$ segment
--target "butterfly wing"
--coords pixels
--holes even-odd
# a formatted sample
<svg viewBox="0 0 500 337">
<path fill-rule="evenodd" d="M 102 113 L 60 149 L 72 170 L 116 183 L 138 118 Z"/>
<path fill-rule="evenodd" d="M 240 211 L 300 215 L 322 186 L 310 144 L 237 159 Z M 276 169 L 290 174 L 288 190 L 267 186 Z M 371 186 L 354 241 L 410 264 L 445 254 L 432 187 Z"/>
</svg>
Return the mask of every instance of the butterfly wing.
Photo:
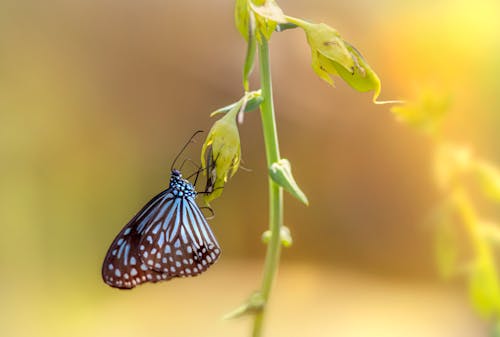
<svg viewBox="0 0 500 337">
<path fill-rule="evenodd" d="M 129 289 L 134 287 L 139 284 L 146 282 L 155 282 L 169 278 L 169 275 L 157 271 L 148 267 L 142 260 L 139 252 L 142 235 L 151 223 L 168 204 L 173 199 L 173 195 L 166 189 L 152 199 L 132 218 L 116 237 L 110 247 L 103 262 L 102 271 L 103 280 L 110 286 L 118 288 Z"/>
<path fill-rule="evenodd" d="M 171 206 L 164 212 L 158 212 L 158 214 L 146 229 L 142 237 L 139 247 L 142 260 L 147 266 L 160 273 L 168 275 L 168 278 L 177 277 L 194 276 L 203 272 L 218 259 L 221 249 L 211 229 L 193 197 L 179 197 L 172 201 Z"/>
</svg>

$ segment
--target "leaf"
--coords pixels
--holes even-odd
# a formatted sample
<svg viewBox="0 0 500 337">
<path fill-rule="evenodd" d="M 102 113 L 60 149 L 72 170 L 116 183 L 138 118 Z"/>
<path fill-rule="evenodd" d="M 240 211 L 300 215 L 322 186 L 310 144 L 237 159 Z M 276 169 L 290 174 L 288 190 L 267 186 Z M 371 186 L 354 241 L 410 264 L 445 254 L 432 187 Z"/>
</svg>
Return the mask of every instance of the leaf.
<svg viewBox="0 0 500 337">
<path fill-rule="evenodd" d="M 287 159 L 280 159 L 279 161 L 272 164 L 269 169 L 269 173 L 273 181 L 282 187 L 293 196 L 306 205 L 308 205 L 308 200 L 305 194 L 301 190 L 295 181 L 291 171 L 291 165 Z"/>
<path fill-rule="evenodd" d="M 243 112 L 248 112 L 256 110 L 260 105 L 263 101 L 264 99 L 261 94 L 261 90 L 256 90 L 258 91 L 253 91 L 246 94 L 247 99 L 246 104 L 244 107 Z M 222 113 L 227 113 L 233 109 L 236 105 L 240 103 L 240 101 L 239 101 L 237 102 L 236 102 L 221 108 L 211 113 L 211 116 Z"/>
</svg>

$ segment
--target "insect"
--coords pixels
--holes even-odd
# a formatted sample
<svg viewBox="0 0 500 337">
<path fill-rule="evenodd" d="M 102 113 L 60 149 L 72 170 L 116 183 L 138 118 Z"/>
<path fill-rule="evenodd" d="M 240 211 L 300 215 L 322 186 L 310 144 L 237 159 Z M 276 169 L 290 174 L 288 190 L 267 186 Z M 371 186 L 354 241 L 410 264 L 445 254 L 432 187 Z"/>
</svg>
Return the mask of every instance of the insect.
<svg viewBox="0 0 500 337">
<path fill-rule="evenodd" d="M 148 202 L 124 227 L 114 240 L 107 253 L 102 266 L 102 275 L 104 282 L 113 287 L 125 289 L 129 289 L 146 282 L 156 282 L 177 277 L 195 276 L 203 272 L 216 262 L 221 252 L 220 247 L 202 212 L 195 201 L 197 193 L 193 185 L 188 180 L 183 178 L 181 172 L 173 167 L 180 153 L 172 165 L 169 187 Z"/>
</svg>

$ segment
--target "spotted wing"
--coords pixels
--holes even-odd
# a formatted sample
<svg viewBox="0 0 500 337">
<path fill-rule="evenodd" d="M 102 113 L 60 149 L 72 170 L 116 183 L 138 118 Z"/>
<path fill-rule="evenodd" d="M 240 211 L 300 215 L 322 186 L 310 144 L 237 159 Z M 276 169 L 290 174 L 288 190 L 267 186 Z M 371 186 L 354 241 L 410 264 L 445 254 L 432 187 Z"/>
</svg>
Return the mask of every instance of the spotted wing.
<svg viewBox="0 0 500 337">
<path fill-rule="evenodd" d="M 160 273 L 168 275 L 168 278 L 194 276 L 203 272 L 218 259 L 221 252 L 220 247 L 210 227 L 193 197 L 177 197 L 166 210 L 159 213 L 146 229 L 142 237 L 139 248 L 142 260 L 147 266 Z"/>
<path fill-rule="evenodd" d="M 127 224 L 116 237 L 110 247 L 103 262 L 102 271 L 103 280 L 110 286 L 118 288 L 129 289 L 134 287 L 139 284 L 146 282 L 155 282 L 170 278 L 168 274 L 162 273 L 150 268 L 142 262 L 139 251 L 140 242 L 143 234 L 148 227 L 169 204 L 173 200 L 173 196 L 167 189 L 150 200 Z"/>
</svg>

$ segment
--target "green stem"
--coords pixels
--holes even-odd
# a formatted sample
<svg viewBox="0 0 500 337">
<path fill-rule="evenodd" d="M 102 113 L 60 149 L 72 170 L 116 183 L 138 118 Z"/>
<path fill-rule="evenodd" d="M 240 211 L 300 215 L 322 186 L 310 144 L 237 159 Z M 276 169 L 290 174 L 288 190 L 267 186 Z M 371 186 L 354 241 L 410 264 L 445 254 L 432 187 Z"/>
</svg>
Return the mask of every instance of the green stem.
<svg viewBox="0 0 500 337">
<path fill-rule="evenodd" d="M 260 293 L 264 302 L 263 308 L 256 313 L 254 322 L 253 333 L 253 337 L 258 337 L 262 335 L 263 320 L 267 304 L 275 277 L 277 273 L 280 255 L 281 244 L 280 235 L 280 230 L 283 224 L 283 194 L 282 190 L 269 176 L 269 225 L 271 233 L 271 237 L 268 244 L 264 267 L 263 276 Z M 261 105 L 261 113 L 268 168 L 273 163 L 278 161 L 280 157 L 276 124 L 272 92 L 272 86 L 269 57 L 269 50 L 267 41 L 262 37 L 262 41 L 259 45 L 259 61 L 260 67 L 261 85 L 263 101 Z"/>
</svg>

